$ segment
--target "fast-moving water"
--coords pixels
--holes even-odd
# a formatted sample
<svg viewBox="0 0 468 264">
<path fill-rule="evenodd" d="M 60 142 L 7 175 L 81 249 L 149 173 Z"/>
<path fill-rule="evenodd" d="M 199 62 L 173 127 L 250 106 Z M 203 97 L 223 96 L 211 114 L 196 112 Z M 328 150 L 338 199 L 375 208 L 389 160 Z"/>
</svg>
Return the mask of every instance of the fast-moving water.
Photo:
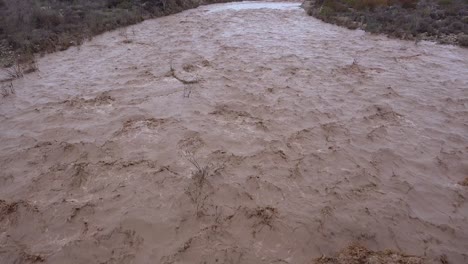
<svg viewBox="0 0 468 264">
<path fill-rule="evenodd" d="M 39 71 L 12 83 L 17 93 L 0 100 L 0 263 L 19 263 L 38 260 L 50 263 L 309 263 L 323 255 L 332 256 L 351 243 L 359 243 L 373 250 L 389 249 L 425 257 L 427 262 L 467 263 L 468 223 L 467 187 L 460 183 L 468 176 L 468 49 L 425 42 L 414 43 L 353 31 L 327 24 L 306 15 L 297 3 L 246 2 L 205 6 L 175 15 L 156 19 L 99 36 L 82 46 L 39 58 Z"/>
</svg>

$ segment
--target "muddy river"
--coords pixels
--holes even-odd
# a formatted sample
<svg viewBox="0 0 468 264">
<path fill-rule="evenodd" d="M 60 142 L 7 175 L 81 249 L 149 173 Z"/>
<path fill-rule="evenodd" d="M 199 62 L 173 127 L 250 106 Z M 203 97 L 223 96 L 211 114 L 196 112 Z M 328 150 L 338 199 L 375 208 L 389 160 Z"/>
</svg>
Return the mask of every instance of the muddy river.
<svg viewBox="0 0 468 264">
<path fill-rule="evenodd" d="M 38 60 L 39 71 L 12 82 L 16 94 L 0 99 L 0 262 L 5 263 L 229 263 L 309 263 L 323 255 L 332 256 L 353 242 L 374 250 L 389 249 L 423 257 L 427 263 L 468 263 L 468 188 L 461 183 L 468 175 L 468 49 L 426 42 L 403 41 L 327 24 L 305 14 L 297 2 L 244 2 L 205 6 L 103 34 L 78 47 L 45 56 Z"/>
</svg>

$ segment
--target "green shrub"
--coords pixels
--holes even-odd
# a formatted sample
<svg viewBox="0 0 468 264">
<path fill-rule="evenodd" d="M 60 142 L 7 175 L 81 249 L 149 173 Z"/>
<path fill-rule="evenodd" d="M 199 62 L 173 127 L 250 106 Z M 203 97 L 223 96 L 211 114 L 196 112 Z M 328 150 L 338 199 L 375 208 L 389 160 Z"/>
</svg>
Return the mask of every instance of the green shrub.
<svg viewBox="0 0 468 264">
<path fill-rule="evenodd" d="M 451 5 L 453 2 L 453 0 L 439 0 L 438 3 L 440 5 L 444 6 Z"/>
<path fill-rule="evenodd" d="M 347 11 L 348 7 L 342 2 L 338 0 L 325 0 L 322 5 L 324 7 L 326 7 L 334 11 L 335 12 L 343 12 Z"/>
<path fill-rule="evenodd" d="M 58 12 L 54 10 L 37 8 L 31 14 L 34 26 L 34 27 L 39 29 L 42 28 L 51 28 L 56 27 L 63 22 L 63 19 Z"/>
<path fill-rule="evenodd" d="M 356 0 L 353 7 L 359 10 L 367 9 L 372 10 L 373 10 L 377 7 L 382 6 L 388 6 L 388 1 L 386 0 Z"/>
<path fill-rule="evenodd" d="M 320 10 L 319 15 L 325 17 L 329 17 L 335 13 L 335 11 L 331 8 L 327 6 L 323 6 Z"/>
<path fill-rule="evenodd" d="M 400 3 L 403 8 L 407 8 L 407 9 L 409 8 L 413 9 L 417 6 L 418 2 L 418 0 L 399 0 Z"/>
</svg>

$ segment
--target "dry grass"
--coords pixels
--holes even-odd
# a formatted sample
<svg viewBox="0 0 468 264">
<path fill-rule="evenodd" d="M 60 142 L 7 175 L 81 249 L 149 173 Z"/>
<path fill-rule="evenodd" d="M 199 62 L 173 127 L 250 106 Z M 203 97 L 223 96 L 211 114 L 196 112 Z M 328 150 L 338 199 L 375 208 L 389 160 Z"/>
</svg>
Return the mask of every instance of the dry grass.
<svg viewBox="0 0 468 264">
<path fill-rule="evenodd" d="M 307 6 L 307 13 L 325 21 L 347 27 L 351 29 L 360 28 L 373 33 L 384 33 L 390 36 L 418 41 L 422 39 L 431 40 L 435 40 L 441 43 L 457 44 L 461 46 L 468 46 L 468 6 L 465 0 L 318 0 Z"/>
<path fill-rule="evenodd" d="M 23 0 L 0 0 L 0 66 L 11 66 L 17 56 L 8 56 L 12 53 L 17 55 L 43 53 L 66 49 L 71 46 L 80 45 L 84 40 L 107 31 L 137 23 L 147 19 L 171 14 L 195 7 L 202 3 L 224 2 L 227 0 L 207 0 L 202 2 L 195 0 L 72 0 L 43 0 L 39 1 Z"/>
<path fill-rule="evenodd" d="M 196 215 L 200 217 L 204 215 L 205 203 L 210 194 L 209 188 L 211 187 L 209 180 L 208 182 L 209 170 L 209 166 L 201 166 L 194 157 L 190 154 L 186 154 L 187 160 L 196 168 L 192 173 L 191 181 L 189 185 L 186 189 L 186 193 L 194 204 L 196 205 Z"/>
</svg>

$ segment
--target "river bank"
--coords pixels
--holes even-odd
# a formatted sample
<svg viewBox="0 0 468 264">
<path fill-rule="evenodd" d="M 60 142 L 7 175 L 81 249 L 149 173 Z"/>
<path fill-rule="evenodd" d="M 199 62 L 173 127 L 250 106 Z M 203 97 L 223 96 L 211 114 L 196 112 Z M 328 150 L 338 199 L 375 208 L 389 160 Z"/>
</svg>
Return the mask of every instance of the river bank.
<svg viewBox="0 0 468 264">
<path fill-rule="evenodd" d="M 444 44 L 453 44 L 468 47 L 468 5 L 466 1 L 462 0 L 412 0 L 391 1 L 383 0 L 356 1 L 352 0 L 306 0 L 303 5 L 308 14 L 327 22 L 353 29 L 359 28 L 372 33 L 383 33 L 391 37 L 415 41 L 426 40 L 435 41 Z"/>
<path fill-rule="evenodd" d="M 226 2 L 226 0 L 150 0 L 102 0 L 58 1 L 48 0 L 42 1 L 16 0 L 0 0 L 0 67 L 8 67 L 18 63 L 22 64 L 33 62 L 35 54 L 41 54 L 64 50 L 72 46 L 80 45 L 85 41 L 104 32 L 138 23 L 146 19 L 169 15 L 202 5 L 207 4 Z"/>
</svg>

